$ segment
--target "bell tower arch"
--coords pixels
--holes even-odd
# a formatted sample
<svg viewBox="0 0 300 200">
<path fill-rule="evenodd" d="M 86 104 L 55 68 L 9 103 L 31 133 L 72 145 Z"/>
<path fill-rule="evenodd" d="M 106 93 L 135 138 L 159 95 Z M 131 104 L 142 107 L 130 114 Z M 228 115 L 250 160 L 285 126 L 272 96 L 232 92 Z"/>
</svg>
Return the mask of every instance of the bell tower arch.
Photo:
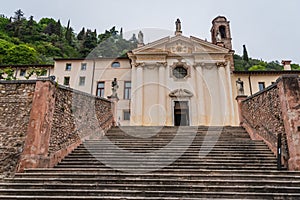
<svg viewBox="0 0 300 200">
<path fill-rule="evenodd" d="M 214 44 L 223 43 L 223 46 L 228 49 L 232 50 L 232 41 L 230 29 L 229 21 L 227 21 L 226 17 L 222 16 L 218 16 L 212 21 L 211 36 L 213 45 Z"/>
</svg>

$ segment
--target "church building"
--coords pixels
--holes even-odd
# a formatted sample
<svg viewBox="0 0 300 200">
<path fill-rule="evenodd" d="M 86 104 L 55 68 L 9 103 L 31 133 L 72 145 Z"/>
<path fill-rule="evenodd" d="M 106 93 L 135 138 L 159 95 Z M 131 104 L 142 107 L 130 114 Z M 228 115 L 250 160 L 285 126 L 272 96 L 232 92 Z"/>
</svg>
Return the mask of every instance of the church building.
<svg viewBox="0 0 300 200">
<path fill-rule="evenodd" d="M 114 79 L 117 98 L 116 119 L 117 124 L 123 126 L 176 126 L 180 125 L 189 126 L 207 125 L 207 126 L 239 125 L 236 96 L 242 94 L 250 95 L 255 93 L 271 84 L 283 73 L 295 73 L 289 70 L 278 72 L 234 72 L 232 41 L 229 22 L 224 16 L 219 16 L 212 21 L 211 36 L 211 42 L 192 36 L 188 37 L 183 35 L 179 18 L 175 23 L 176 28 L 173 36 L 165 37 L 147 44 L 143 43 L 143 35 L 140 31 L 138 38 L 139 43 L 137 48 L 127 53 L 128 57 L 124 58 L 68 59 L 55 59 L 54 73 L 59 83 L 90 94 L 106 98 L 112 94 L 111 86 Z"/>
</svg>

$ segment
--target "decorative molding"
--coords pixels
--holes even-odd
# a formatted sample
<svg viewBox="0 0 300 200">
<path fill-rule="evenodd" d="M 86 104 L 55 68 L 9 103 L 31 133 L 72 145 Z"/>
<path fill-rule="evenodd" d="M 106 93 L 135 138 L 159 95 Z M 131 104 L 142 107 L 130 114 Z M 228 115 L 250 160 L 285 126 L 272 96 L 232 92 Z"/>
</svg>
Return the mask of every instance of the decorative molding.
<svg viewBox="0 0 300 200">
<path fill-rule="evenodd" d="M 139 63 L 135 63 L 133 64 L 135 68 L 136 67 L 144 67 L 145 66 L 145 62 L 141 62 Z"/>
<path fill-rule="evenodd" d="M 209 70 L 210 70 L 216 67 L 216 64 L 210 63 L 209 64 L 205 64 L 204 67 L 205 68 Z"/>
<path fill-rule="evenodd" d="M 156 62 L 156 66 L 159 67 L 167 67 L 167 62 Z"/>
<path fill-rule="evenodd" d="M 226 62 L 217 62 L 216 65 L 218 67 L 226 67 Z"/>
<path fill-rule="evenodd" d="M 172 78 L 176 81 L 186 81 L 187 79 L 187 78 L 191 77 L 191 68 L 190 66 L 185 63 L 187 62 L 183 62 L 182 63 L 181 58 L 179 62 L 174 62 L 173 65 L 170 66 L 169 74 L 170 72 L 170 78 Z M 173 70 L 177 67 L 180 66 L 184 67 L 187 71 L 187 75 L 183 78 L 178 78 L 173 75 Z"/>
<path fill-rule="evenodd" d="M 200 67 L 204 67 L 205 65 L 205 63 L 203 62 L 195 62 L 193 66 L 195 68 Z"/>
<path fill-rule="evenodd" d="M 177 89 L 173 91 L 169 94 L 170 97 L 175 98 L 191 98 L 193 95 L 193 93 L 186 89 Z"/>
</svg>

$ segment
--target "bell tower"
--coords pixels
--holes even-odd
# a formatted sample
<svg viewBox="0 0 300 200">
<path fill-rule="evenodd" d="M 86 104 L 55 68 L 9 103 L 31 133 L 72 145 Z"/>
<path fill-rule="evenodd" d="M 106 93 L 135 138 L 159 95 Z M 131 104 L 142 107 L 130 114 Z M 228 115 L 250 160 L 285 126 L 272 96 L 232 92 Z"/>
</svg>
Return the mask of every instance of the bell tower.
<svg viewBox="0 0 300 200">
<path fill-rule="evenodd" d="M 228 49 L 232 50 L 232 39 L 231 37 L 229 21 L 227 21 L 226 17 L 222 16 L 217 16 L 212 22 L 211 35 L 212 39 L 212 43 L 221 46 L 223 46 Z"/>
</svg>

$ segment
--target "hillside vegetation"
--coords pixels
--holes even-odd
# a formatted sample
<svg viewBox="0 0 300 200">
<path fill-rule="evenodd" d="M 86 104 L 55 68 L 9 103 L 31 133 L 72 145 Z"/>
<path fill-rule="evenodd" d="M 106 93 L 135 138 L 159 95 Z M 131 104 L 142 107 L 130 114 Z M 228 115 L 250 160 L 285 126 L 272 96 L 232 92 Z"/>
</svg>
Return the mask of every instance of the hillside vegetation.
<svg viewBox="0 0 300 200">
<path fill-rule="evenodd" d="M 131 39 L 127 40 L 123 38 L 123 30 L 118 31 L 113 27 L 101 34 L 97 34 L 96 30 L 86 29 L 84 26 L 79 33 L 75 33 L 70 24 L 70 19 L 65 27 L 60 21 L 50 18 L 42 18 L 37 22 L 32 15 L 27 19 L 21 9 L 16 11 L 12 17 L 0 16 L 0 65 L 21 64 L 53 64 L 53 58 L 74 58 L 97 57 L 114 57 L 125 56 L 128 51 L 137 47 L 137 40 L 134 34 Z M 235 69 L 239 71 L 264 70 L 282 70 L 281 64 L 277 61 L 267 62 L 256 59 L 248 58 L 248 53 L 244 45 L 244 51 L 242 56 L 234 55 Z M 292 64 L 293 69 L 300 69 L 299 64 Z"/>
<path fill-rule="evenodd" d="M 99 57 L 115 57 L 125 55 L 127 51 L 137 47 L 137 40 L 134 34 L 130 40 L 123 39 L 121 30 L 120 34 L 114 27 L 98 35 L 96 31 L 84 28 L 77 34 L 76 34 L 71 26 L 69 20 L 67 26 L 63 26 L 59 20 L 55 20 L 51 18 L 43 18 L 37 22 L 32 15 L 27 20 L 22 10 L 17 10 L 12 17 L 0 16 L 0 64 L 46 64 L 53 63 L 53 58 L 67 58 L 76 57 L 85 58 L 86 56 Z"/>
</svg>

